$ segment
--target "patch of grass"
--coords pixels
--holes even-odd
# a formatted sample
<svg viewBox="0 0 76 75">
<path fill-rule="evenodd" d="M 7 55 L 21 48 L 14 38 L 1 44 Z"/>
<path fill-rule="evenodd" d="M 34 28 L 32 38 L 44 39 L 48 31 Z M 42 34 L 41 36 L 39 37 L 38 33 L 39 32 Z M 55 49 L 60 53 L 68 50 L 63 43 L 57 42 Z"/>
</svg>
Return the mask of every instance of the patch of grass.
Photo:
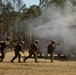
<svg viewBox="0 0 76 75">
<path fill-rule="evenodd" d="M 14 55 L 14 53 L 12 52 L 8 52 L 6 55 L 5 60 L 4 58 L 4 62 L 0 62 L 0 75 L 76 75 L 76 61 L 64 61 L 54 60 L 54 61 L 52 64 L 48 58 L 47 60 L 38 58 L 39 63 L 35 63 L 33 58 L 31 59 L 32 58 L 28 59 L 25 63 L 18 63 L 17 60 L 17 58 L 14 63 L 10 63 L 10 61 Z M 21 58 L 21 61 L 23 61 L 23 58 Z M 23 57 L 23 54 L 22 55 Z"/>
</svg>

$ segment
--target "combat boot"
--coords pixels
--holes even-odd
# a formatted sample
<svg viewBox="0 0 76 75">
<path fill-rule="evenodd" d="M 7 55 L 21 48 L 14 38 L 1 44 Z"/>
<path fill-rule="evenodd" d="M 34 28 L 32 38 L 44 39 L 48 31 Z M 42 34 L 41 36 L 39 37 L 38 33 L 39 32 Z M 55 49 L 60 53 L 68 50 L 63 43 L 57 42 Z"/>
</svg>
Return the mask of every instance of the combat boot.
<svg viewBox="0 0 76 75">
<path fill-rule="evenodd" d="M 10 62 L 14 63 L 12 60 Z"/>
<path fill-rule="evenodd" d="M 3 60 L 2 58 L 0 62 L 3 62 Z"/>
</svg>

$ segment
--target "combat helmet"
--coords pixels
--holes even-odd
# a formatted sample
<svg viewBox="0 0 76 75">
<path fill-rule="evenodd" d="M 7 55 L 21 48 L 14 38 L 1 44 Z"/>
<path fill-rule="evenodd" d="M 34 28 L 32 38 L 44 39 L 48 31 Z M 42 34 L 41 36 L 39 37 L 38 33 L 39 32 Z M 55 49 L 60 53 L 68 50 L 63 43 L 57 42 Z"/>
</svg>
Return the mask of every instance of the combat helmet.
<svg viewBox="0 0 76 75">
<path fill-rule="evenodd" d="M 10 39 L 10 37 L 6 37 L 6 40 L 9 41 Z"/>
<path fill-rule="evenodd" d="M 35 43 L 39 43 L 39 41 L 37 40 L 35 40 Z"/>
<path fill-rule="evenodd" d="M 24 43 L 24 41 L 22 41 L 19 43 L 23 45 Z"/>
<path fill-rule="evenodd" d="M 55 40 L 52 40 L 52 43 L 55 43 Z"/>
</svg>

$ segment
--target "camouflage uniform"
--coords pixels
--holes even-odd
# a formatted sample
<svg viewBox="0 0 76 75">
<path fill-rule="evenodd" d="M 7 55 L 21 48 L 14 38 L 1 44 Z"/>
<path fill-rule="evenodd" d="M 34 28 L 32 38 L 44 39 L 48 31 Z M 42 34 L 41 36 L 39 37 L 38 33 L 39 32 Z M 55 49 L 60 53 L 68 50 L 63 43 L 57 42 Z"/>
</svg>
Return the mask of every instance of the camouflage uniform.
<svg viewBox="0 0 76 75">
<path fill-rule="evenodd" d="M 47 50 L 48 48 L 48 54 L 50 54 L 51 62 L 53 62 L 54 56 L 54 49 L 56 48 L 56 44 L 54 40 L 52 40 L 52 42 L 49 46 L 48 44 Z"/>
<path fill-rule="evenodd" d="M 20 60 L 21 57 L 20 52 L 24 52 L 22 51 L 24 42 L 22 41 L 21 40 L 20 44 L 16 45 L 15 50 L 14 48 L 15 54 L 16 55 L 12 58 L 11 62 L 13 62 L 18 56 L 18 62 L 22 62 Z"/>
<path fill-rule="evenodd" d="M 34 44 L 31 44 L 31 46 L 29 52 L 29 56 L 28 56 L 24 59 L 23 60 L 25 63 L 25 59 L 26 60 L 31 57 L 32 57 L 33 54 L 34 56 L 35 62 L 37 62 L 37 53 L 39 48 L 38 45 L 39 41 L 36 40 Z"/>
<path fill-rule="evenodd" d="M 0 48 L 1 54 L 0 59 L 1 57 L 1 62 L 2 62 L 5 56 L 5 51 L 6 47 L 10 44 L 10 40 L 9 42 L 10 38 L 8 37 L 7 36 L 6 41 L 0 41 Z"/>
</svg>

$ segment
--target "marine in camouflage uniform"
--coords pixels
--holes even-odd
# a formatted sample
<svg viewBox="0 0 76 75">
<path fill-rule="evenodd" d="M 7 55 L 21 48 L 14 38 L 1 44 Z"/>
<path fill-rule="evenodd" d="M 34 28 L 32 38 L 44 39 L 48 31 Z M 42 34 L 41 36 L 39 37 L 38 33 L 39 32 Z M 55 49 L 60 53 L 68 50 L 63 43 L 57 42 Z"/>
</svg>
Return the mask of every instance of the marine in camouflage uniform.
<svg viewBox="0 0 76 75">
<path fill-rule="evenodd" d="M 2 62 L 5 56 L 5 50 L 10 43 L 10 38 L 8 37 L 7 36 L 6 41 L 0 41 L 0 45 L 1 57 L 0 55 L 1 62 Z"/>
<path fill-rule="evenodd" d="M 47 48 L 48 49 L 47 53 L 48 52 L 49 55 L 50 53 L 51 62 L 53 62 L 54 56 L 54 50 L 56 47 L 56 45 L 55 40 L 52 40 L 51 44 L 49 44 Z"/>
<path fill-rule="evenodd" d="M 21 57 L 20 52 L 21 52 L 25 53 L 22 51 L 23 49 L 24 42 L 22 40 L 20 43 L 16 45 L 14 51 L 15 51 L 15 55 L 10 62 L 15 63 L 13 62 L 18 56 L 18 62 L 22 62 L 20 61 Z"/>
<path fill-rule="evenodd" d="M 37 55 L 39 47 L 38 46 L 39 41 L 38 40 L 34 40 L 36 41 L 32 44 L 31 45 L 29 52 L 29 56 L 27 56 L 27 57 L 23 59 L 23 61 L 24 63 L 27 59 L 32 57 L 33 54 L 34 56 L 35 62 L 37 62 Z"/>
</svg>

